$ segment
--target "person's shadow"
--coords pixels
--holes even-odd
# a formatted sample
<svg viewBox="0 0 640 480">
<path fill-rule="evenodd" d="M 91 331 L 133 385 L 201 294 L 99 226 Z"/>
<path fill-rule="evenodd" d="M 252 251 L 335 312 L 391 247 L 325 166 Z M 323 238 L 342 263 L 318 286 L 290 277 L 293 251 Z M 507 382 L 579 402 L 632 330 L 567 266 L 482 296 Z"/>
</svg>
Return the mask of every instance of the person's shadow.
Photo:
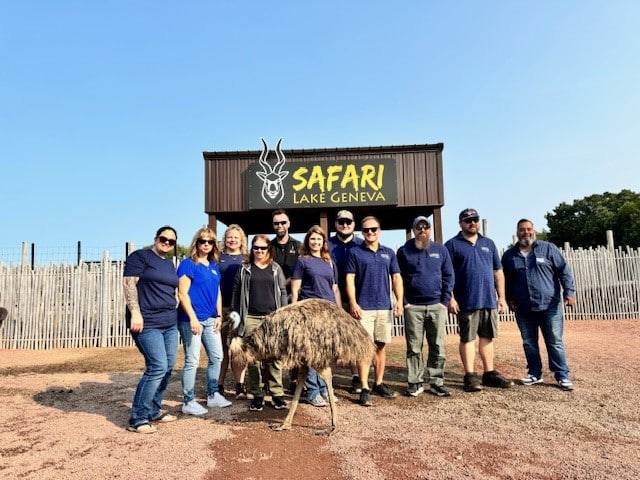
<svg viewBox="0 0 640 480">
<path fill-rule="evenodd" d="M 118 372 L 109 374 L 110 382 L 82 382 L 79 387 L 75 388 L 60 386 L 51 386 L 44 391 L 34 395 L 33 399 L 41 405 L 55 408 L 65 412 L 80 412 L 98 415 L 102 416 L 117 426 L 123 427 L 127 425 L 131 402 L 133 398 L 137 384 L 140 379 L 140 373 L 130 373 Z"/>
</svg>

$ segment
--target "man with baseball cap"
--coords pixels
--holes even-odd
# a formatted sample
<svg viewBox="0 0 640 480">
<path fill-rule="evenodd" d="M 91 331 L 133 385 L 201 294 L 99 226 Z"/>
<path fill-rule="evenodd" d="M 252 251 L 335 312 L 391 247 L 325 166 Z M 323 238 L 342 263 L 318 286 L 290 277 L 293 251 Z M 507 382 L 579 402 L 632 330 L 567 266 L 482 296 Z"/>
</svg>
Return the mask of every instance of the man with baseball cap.
<svg viewBox="0 0 640 480">
<path fill-rule="evenodd" d="M 348 210 L 341 210 L 336 214 L 335 227 L 336 234 L 329 239 L 329 247 L 331 256 L 335 267 L 338 273 L 338 284 L 341 296 L 343 309 L 350 313 L 349 301 L 346 291 L 346 272 L 345 270 L 349 255 L 350 250 L 354 247 L 362 244 L 363 240 L 354 234 L 355 226 L 355 219 L 353 214 Z M 356 365 L 351 365 L 351 371 L 352 375 L 351 388 L 352 393 L 361 393 L 361 382 Z"/>
<path fill-rule="evenodd" d="M 407 375 L 408 387 L 406 392 L 407 396 L 417 396 L 424 391 L 423 382 L 425 371 L 423 355 L 423 343 L 426 335 L 428 346 L 427 370 L 429 387 L 429 393 L 440 397 L 449 396 L 451 392 L 444 385 L 445 349 L 446 320 L 448 316 L 447 307 L 451 298 L 454 282 L 454 273 L 448 250 L 442 245 L 430 240 L 431 224 L 425 216 L 419 216 L 414 219 L 412 226 L 414 237 L 398 249 L 397 256 L 404 285 L 404 309 L 405 337 L 407 348 Z"/>
<path fill-rule="evenodd" d="M 460 334 L 460 342 L 459 349 L 465 373 L 464 378 L 464 391 L 473 392 L 482 390 L 482 385 L 501 388 L 507 388 L 513 386 L 513 381 L 502 376 L 494 369 L 494 348 L 493 339 L 498 336 L 498 313 L 503 313 L 506 309 L 504 273 L 498 251 L 493 241 L 479 233 L 480 219 L 478 212 L 471 207 L 461 211 L 459 215 L 460 232 L 444 244 L 449 251 L 455 274 L 454 293 L 449 303 L 449 312 L 457 315 Z M 481 382 L 475 372 L 475 338 L 479 336 L 478 347 L 484 370 Z"/>
</svg>

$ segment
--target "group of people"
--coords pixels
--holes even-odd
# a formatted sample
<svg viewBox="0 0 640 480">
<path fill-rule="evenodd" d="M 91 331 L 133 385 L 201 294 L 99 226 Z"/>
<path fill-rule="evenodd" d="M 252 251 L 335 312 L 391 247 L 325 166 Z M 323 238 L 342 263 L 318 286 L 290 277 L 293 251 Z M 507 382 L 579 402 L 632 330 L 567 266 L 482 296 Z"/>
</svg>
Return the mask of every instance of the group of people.
<svg viewBox="0 0 640 480">
<path fill-rule="evenodd" d="M 134 251 L 127 259 L 123 277 L 127 324 L 136 345 L 145 360 L 145 370 L 135 391 L 128 429 L 138 433 L 155 433 L 157 423 L 175 421 L 176 417 L 160 408 L 176 359 L 179 337 L 182 341 L 186 361 L 182 372 L 183 414 L 204 415 L 211 408 L 223 408 L 232 404 L 225 396 L 224 384 L 230 362 L 234 376 L 236 399 L 252 395 L 249 411 L 263 411 L 265 395 L 270 395 L 273 408 L 285 409 L 283 374 L 279 361 L 247 366 L 248 383 L 245 387 L 245 370 L 229 361 L 226 315 L 240 315 L 239 336 L 250 335 L 270 313 L 284 305 L 310 298 L 321 298 L 337 303 L 359 321 L 377 346 L 373 360 L 351 367 L 351 389 L 362 406 L 371 406 L 371 394 L 393 399 L 397 394 L 384 381 L 386 361 L 385 347 L 391 340 L 394 317 L 404 317 L 407 352 L 407 396 L 416 396 L 426 391 L 441 398 L 452 394 L 445 384 L 445 326 L 449 312 L 457 316 L 460 333 L 459 349 L 464 370 L 464 391 L 477 392 L 485 386 L 507 388 L 514 384 L 495 369 L 493 340 L 498 334 L 498 314 L 511 307 L 522 335 L 528 371 L 520 383 L 531 386 L 542 382 L 542 364 L 538 343 L 538 331 L 542 332 L 549 356 L 549 366 L 562 390 L 572 390 L 562 337 L 563 321 L 562 303 L 573 305 L 575 288 L 571 271 L 556 246 L 536 239 L 533 223 L 523 218 L 517 225 L 518 242 L 500 258 L 495 243 L 479 232 L 480 217 L 475 209 L 464 209 L 459 216 L 460 232 L 443 245 L 431 240 L 431 224 L 425 216 L 418 216 L 412 223 L 413 237 L 396 251 L 380 243 L 381 222 L 372 215 L 360 220 L 361 238 L 355 235 L 356 220 L 349 210 L 340 210 L 335 219 L 335 235 L 330 238 L 318 224 L 310 227 L 301 243 L 289 235 L 290 220 L 285 210 L 271 212 L 275 238 L 260 234 L 253 237 L 249 249 L 246 235 L 239 225 L 229 225 L 219 247 L 214 230 L 204 226 L 192 238 L 188 256 L 176 268 L 167 256 L 175 247 L 178 233 L 168 225 L 157 230 L 152 248 Z M 314 369 L 310 369 L 305 384 L 305 401 L 316 407 L 327 405 L 327 386 Z M 207 409 L 196 400 L 195 383 L 202 345 L 207 355 L 206 382 Z M 475 374 L 476 337 L 483 368 L 482 378 Z M 425 337 L 429 348 L 426 363 L 422 354 Z M 372 386 L 369 382 L 371 365 L 374 372 Z"/>
</svg>

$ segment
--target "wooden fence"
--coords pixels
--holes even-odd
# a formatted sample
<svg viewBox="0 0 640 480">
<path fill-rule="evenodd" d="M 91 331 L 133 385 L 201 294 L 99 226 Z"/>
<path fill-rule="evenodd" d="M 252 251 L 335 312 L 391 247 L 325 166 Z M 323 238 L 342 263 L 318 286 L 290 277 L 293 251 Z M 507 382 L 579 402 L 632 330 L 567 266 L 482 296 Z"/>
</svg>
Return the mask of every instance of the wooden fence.
<svg viewBox="0 0 640 480">
<path fill-rule="evenodd" d="M 124 261 L 110 261 L 106 251 L 102 262 L 73 265 L 52 265 L 35 269 L 19 266 L 0 267 L 0 305 L 9 309 L 9 316 L 0 329 L 0 349 L 38 349 L 104 347 L 133 345 L 124 321 L 124 301 L 121 283 Z M 587 250 L 566 250 L 565 255 L 573 269 L 577 287 L 577 303 L 575 307 L 566 309 L 566 319 L 628 319 L 640 318 L 640 249 L 611 249 L 601 247 Z M 447 333 L 455 333 L 457 328 L 455 316 L 450 315 L 447 326 Z M 394 328 L 394 335 L 403 335 L 405 331 L 400 318 Z M 502 314 L 501 321 L 514 321 L 513 314 Z"/>
</svg>

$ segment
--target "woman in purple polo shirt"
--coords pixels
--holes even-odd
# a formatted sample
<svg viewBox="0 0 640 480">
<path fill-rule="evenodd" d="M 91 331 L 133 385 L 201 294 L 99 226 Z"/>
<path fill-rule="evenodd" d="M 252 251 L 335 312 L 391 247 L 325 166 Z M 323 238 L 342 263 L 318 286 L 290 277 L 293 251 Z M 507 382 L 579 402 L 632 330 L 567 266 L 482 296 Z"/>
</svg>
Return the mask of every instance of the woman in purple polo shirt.
<svg viewBox="0 0 640 480">
<path fill-rule="evenodd" d="M 331 301 L 341 305 L 341 300 L 338 285 L 338 275 L 330 256 L 327 237 L 323 229 L 319 225 L 314 225 L 307 231 L 299 256 L 292 273 L 291 287 L 292 291 L 291 303 L 309 298 L 319 298 Z M 314 368 L 310 368 L 305 385 L 307 392 L 305 400 L 313 406 L 321 407 L 326 406 L 326 401 L 328 394 L 326 383 L 321 379 Z"/>
</svg>

